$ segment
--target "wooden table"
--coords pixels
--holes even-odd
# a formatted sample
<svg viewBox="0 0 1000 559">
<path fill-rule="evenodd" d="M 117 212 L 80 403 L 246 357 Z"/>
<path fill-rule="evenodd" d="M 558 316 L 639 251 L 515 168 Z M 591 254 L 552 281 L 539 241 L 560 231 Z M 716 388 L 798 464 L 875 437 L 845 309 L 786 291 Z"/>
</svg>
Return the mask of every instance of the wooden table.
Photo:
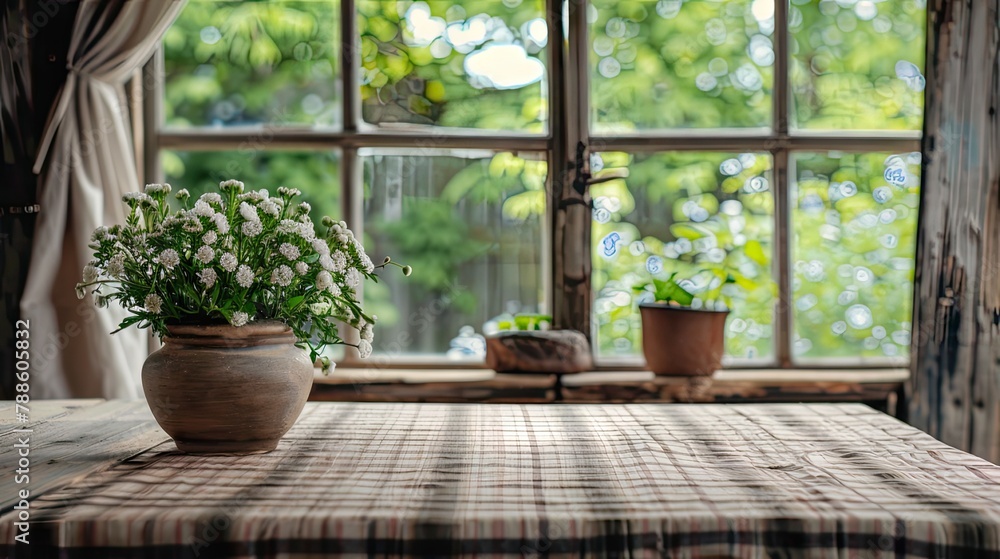
<svg viewBox="0 0 1000 559">
<path fill-rule="evenodd" d="M 0 405 L 3 514 L 0 518 L 1 557 L 186 557 L 475 556 L 777 558 L 1000 558 L 1000 467 L 951 448 L 894 419 L 859 404 L 663 405 L 477 405 L 386 403 L 311 403 L 274 453 L 245 457 L 181 455 L 153 422 L 144 403 L 83 401 L 34 403 L 29 423 L 15 423 L 13 405 Z M 13 545 L 24 506 L 16 493 L 30 490 L 26 511 L 29 546 Z M 17 484 L 18 450 L 28 446 L 30 482 Z"/>
</svg>

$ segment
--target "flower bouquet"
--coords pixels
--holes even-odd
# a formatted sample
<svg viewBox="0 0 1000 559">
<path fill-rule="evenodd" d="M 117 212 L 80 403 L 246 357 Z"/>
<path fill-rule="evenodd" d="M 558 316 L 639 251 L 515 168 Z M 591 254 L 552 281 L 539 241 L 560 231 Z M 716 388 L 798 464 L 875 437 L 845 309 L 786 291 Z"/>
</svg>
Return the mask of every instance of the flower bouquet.
<svg viewBox="0 0 1000 559">
<path fill-rule="evenodd" d="M 362 358 L 371 354 L 376 317 L 365 312 L 355 292 L 365 279 L 377 281 L 376 270 L 393 264 L 409 276 L 411 269 L 387 259 L 375 266 L 346 224 L 324 216 L 318 230 L 312 221 L 309 203 L 297 201 L 300 191 L 280 186 L 273 197 L 266 190 L 246 191 L 242 182 L 230 180 L 220 183 L 219 191 L 206 193 L 193 202 L 185 189 L 175 195 L 181 208 L 172 212 L 169 201 L 170 185 L 153 184 L 123 197 L 130 210 L 125 225 L 98 228 L 92 236 L 93 260 L 86 265 L 76 292 L 82 299 L 90 290 L 99 306 L 114 300 L 129 312 L 118 330 L 134 325 L 152 328 L 165 344 L 146 359 L 142 371 L 143 390 L 155 418 L 182 451 L 200 453 L 255 453 L 273 450 L 301 412 L 310 391 L 317 360 L 327 373 L 333 365 L 322 349 L 333 343 L 355 346 Z M 346 324 L 360 332 L 356 343 L 345 343 L 338 328 Z"/>
<path fill-rule="evenodd" d="M 115 299 L 131 314 L 120 325 L 119 330 L 130 326 L 149 327 L 162 338 L 170 324 L 202 324 L 227 323 L 239 328 L 254 321 L 269 319 L 286 323 L 313 360 L 320 360 L 326 372 L 332 367 L 329 358 L 321 354 L 324 347 L 332 344 L 353 345 L 363 358 L 371 354 L 375 316 L 365 313 L 354 291 L 366 279 L 377 281 L 375 270 L 393 264 L 409 276 L 411 269 L 386 259 L 376 267 L 346 224 L 323 216 L 319 232 L 315 229 L 308 202 L 296 202 L 301 192 L 295 188 L 278 187 L 276 196 L 270 196 L 267 190 L 247 191 L 241 181 L 230 180 L 220 183 L 218 192 L 205 193 L 192 204 L 187 189 L 175 193 L 182 209 L 172 213 L 168 200 L 170 184 L 150 184 L 141 192 L 128 193 L 122 200 L 131 208 L 125 226 L 100 227 L 91 236 L 94 259 L 84 267 L 82 283 L 77 285 L 77 294 L 81 299 L 92 286 L 95 301 L 100 307 Z M 349 324 L 361 333 L 357 344 L 348 344 L 340 337 L 339 324 Z"/>
</svg>

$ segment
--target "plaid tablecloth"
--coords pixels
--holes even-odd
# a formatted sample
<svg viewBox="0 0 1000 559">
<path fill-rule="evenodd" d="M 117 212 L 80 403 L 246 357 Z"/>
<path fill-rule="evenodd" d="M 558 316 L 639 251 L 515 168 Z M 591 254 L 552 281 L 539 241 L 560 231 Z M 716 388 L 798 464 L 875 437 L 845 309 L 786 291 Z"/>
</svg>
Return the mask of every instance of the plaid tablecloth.
<svg viewBox="0 0 1000 559">
<path fill-rule="evenodd" d="M 1000 467 L 954 449 L 898 421 L 859 405 L 470 405 L 326 403 L 311 405 L 274 453 L 245 457 L 213 457 L 180 455 L 169 442 L 41 496 L 32 503 L 32 557 L 356 557 L 477 556 L 877 559 L 1000 557 Z M 13 515 L 9 509 L 0 521 L 5 543 L 13 541 Z M 0 554 L 14 554 L 9 545 Z"/>
</svg>

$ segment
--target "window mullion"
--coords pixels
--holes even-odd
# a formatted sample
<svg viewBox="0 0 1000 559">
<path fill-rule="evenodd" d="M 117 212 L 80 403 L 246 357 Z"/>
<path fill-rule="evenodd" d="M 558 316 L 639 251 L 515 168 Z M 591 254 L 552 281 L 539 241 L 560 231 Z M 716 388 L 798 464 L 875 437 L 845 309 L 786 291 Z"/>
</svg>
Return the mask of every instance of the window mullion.
<svg viewBox="0 0 1000 559">
<path fill-rule="evenodd" d="M 791 253 L 791 189 L 789 183 L 789 151 L 783 149 L 772 152 L 775 183 L 773 195 L 774 203 L 774 245 L 772 254 L 774 271 L 777 275 L 778 297 L 774 320 L 775 360 L 780 367 L 787 368 L 792 366 L 791 349 L 792 308 L 791 271 L 789 258 Z"/>
<path fill-rule="evenodd" d="M 789 99 L 790 95 L 789 78 L 789 40 L 788 17 L 788 0 L 774 0 L 774 50 L 775 54 L 774 71 L 774 79 L 772 95 L 772 107 L 773 111 L 772 120 L 775 135 L 779 137 L 787 136 L 789 129 Z"/>
<path fill-rule="evenodd" d="M 775 341 L 775 355 L 778 366 L 788 369 L 792 364 L 791 348 L 792 326 L 792 312 L 791 271 L 789 259 L 791 252 L 791 210 L 791 189 L 789 183 L 789 152 L 786 145 L 773 150 L 775 186 L 773 193 L 774 204 L 774 230 L 773 265 L 777 274 L 778 300 L 774 318 L 773 337 Z M 774 135 L 781 138 L 788 137 L 790 116 L 789 111 L 789 55 L 788 0 L 774 0 L 774 24 L 775 50 L 774 81 L 772 95 L 772 123 Z"/>
<path fill-rule="evenodd" d="M 561 122 L 559 128 L 553 130 L 555 168 L 551 170 L 554 225 L 554 253 L 553 264 L 554 288 L 553 315 L 556 328 L 576 329 L 591 337 L 591 264 L 590 235 L 591 217 L 589 193 L 578 194 L 573 188 L 574 177 L 569 164 L 579 142 L 588 140 L 589 111 L 587 69 L 587 2 L 568 1 L 568 12 L 563 12 L 561 3 L 550 0 L 550 14 L 558 27 L 559 37 L 563 37 L 562 13 L 567 16 L 568 44 L 562 74 L 562 83 L 553 83 L 553 95 L 561 97 Z"/>
<path fill-rule="evenodd" d="M 160 155 L 159 132 L 163 122 L 163 109 L 164 85 L 165 79 L 163 50 L 162 46 L 155 50 L 151 58 L 143 67 L 143 148 L 144 165 L 142 169 L 145 182 L 160 182 L 164 180 L 160 163 Z"/>
<path fill-rule="evenodd" d="M 356 132 L 358 128 L 358 112 L 357 99 L 358 95 L 357 64 L 357 46 L 359 42 L 357 31 L 354 0 L 340 0 L 341 34 L 341 50 L 340 57 L 341 61 L 342 107 L 342 121 L 344 133 Z M 349 187 L 347 183 L 343 183 L 345 188 Z"/>
</svg>

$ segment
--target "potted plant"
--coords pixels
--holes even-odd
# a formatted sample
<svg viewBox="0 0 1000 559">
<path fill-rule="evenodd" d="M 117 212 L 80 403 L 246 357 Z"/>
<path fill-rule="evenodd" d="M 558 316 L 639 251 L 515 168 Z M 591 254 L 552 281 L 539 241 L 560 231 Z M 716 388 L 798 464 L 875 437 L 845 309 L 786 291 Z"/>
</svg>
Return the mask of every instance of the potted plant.
<svg viewBox="0 0 1000 559">
<path fill-rule="evenodd" d="M 142 371 L 143 390 L 155 418 L 182 451 L 198 453 L 251 453 L 272 451 L 300 414 L 311 388 L 315 362 L 327 373 L 334 365 L 321 352 L 329 344 L 345 344 L 338 329 L 342 323 L 359 330 L 359 342 L 352 344 L 363 358 L 371 354 L 375 316 L 366 314 L 354 291 L 365 280 L 377 280 L 375 270 L 393 264 L 409 275 L 411 269 L 386 259 L 376 267 L 346 224 L 324 217 L 318 231 L 310 215 L 310 204 L 297 201 L 299 190 L 280 186 L 273 197 L 265 190 L 245 191 L 243 182 L 231 180 L 220 183 L 218 192 L 207 192 L 192 204 L 187 190 L 176 193 L 182 209 L 172 212 L 168 201 L 171 185 L 153 184 L 123 197 L 130 210 L 125 225 L 97 228 L 91 240 L 95 258 L 85 266 L 77 294 L 81 299 L 90 291 L 99 307 L 115 301 L 130 313 L 115 332 L 133 325 L 150 329 L 163 340 L 163 347 L 146 358 Z"/>
<path fill-rule="evenodd" d="M 706 294 L 712 302 L 712 308 L 691 308 L 696 296 L 681 285 L 677 279 L 677 272 L 664 279 L 653 278 L 650 282 L 635 286 L 636 291 L 647 291 L 652 293 L 652 301 L 639 304 L 642 326 L 642 345 L 648 368 L 657 375 L 682 376 L 709 376 L 719 369 L 724 351 L 724 335 L 726 319 L 729 312 L 727 303 L 722 300 L 721 284 L 731 280 L 720 281 L 720 287 Z"/>
</svg>

